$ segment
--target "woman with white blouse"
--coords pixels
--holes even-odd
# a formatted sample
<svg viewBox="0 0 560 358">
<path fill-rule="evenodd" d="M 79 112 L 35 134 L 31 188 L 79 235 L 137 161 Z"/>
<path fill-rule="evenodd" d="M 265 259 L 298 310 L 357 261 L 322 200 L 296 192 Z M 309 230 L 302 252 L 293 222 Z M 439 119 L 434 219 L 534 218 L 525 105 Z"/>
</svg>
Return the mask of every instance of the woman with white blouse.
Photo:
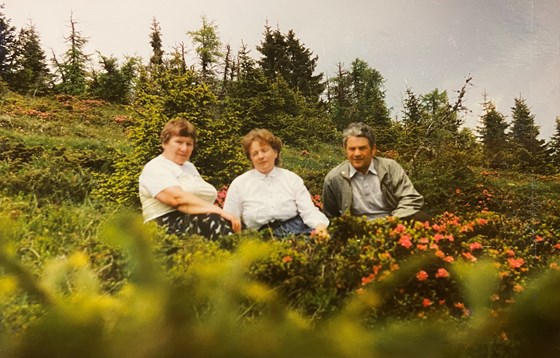
<svg viewBox="0 0 560 358">
<path fill-rule="evenodd" d="M 318 233 L 327 235 L 326 229 L 330 220 L 313 204 L 310 193 L 305 186 L 302 178 L 288 170 L 278 167 L 281 145 L 281 140 L 266 129 L 256 129 L 249 132 L 242 140 L 242 144 L 245 155 L 252 163 L 253 169 L 235 178 L 228 189 L 223 209 L 235 216 L 240 216 L 245 228 L 261 230 L 271 230 L 275 237 L 284 237 L 291 234 L 309 234 L 314 230 Z"/>
<path fill-rule="evenodd" d="M 161 131 L 162 153 L 147 163 L 143 169 L 139 179 L 139 193 L 145 222 L 154 221 L 167 228 L 168 233 L 181 235 L 186 234 L 198 234 L 213 240 L 220 236 L 240 231 L 241 225 L 239 217 L 225 211 L 214 204 L 217 194 L 216 189 L 202 178 L 196 168 L 189 160 L 196 143 L 196 132 L 194 126 L 188 121 L 181 118 L 170 120 Z"/>
</svg>

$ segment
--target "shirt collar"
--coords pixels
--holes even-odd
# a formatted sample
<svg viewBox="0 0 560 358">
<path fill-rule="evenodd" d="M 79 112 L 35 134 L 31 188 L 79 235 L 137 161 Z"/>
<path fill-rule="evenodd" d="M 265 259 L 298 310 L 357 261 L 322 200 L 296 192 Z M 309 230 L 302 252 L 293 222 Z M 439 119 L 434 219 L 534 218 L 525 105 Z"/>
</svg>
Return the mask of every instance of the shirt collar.
<svg viewBox="0 0 560 358">
<path fill-rule="evenodd" d="M 377 172 L 374 166 L 374 162 L 373 159 L 372 159 L 369 166 L 368 171 L 369 172 L 375 175 L 377 175 Z M 349 173 L 349 177 L 351 178 L 358 172 L 350 163 L 349 167 L 350 167 Z"/>
<path fill-rule="evenodd" d="M 264 174 L 253 168 L 254 174 L 256 177 L 257 178 L 262 180 L 263 179 L 269 177 L 277 177 L 278 173 L 277 167 L 275 166 L 268 174 Z"/>
</svg>

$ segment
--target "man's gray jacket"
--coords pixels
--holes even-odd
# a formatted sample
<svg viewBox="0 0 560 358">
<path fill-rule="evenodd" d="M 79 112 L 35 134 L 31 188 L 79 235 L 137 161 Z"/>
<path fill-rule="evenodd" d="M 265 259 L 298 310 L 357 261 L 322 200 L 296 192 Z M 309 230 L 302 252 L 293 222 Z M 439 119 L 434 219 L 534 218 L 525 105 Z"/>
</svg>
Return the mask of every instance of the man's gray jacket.
<svg viewBox="0 0 560 358">
<path fill-rule="evenodd" d="M 381 189 L 388 203 L 392 209 L 392 215 L 398 217 L 407 217 L 414 214 L 420 210 L 424 204 L 424 198 L 416 190 L 401 165 L 392 159 L 379 157 L 373 157 L 374 166 L 380 179 Z M 350 163 L 345 161 L 330 171 L 325 178 L 323 188 L 322 198 L 323 204 L 323 210 L 327 217 L 337 217 L 347 212 L 351 212 L 352 198 L 352 193 L 351 180 L 349 176 L 350 170 Z"/>
</svg>

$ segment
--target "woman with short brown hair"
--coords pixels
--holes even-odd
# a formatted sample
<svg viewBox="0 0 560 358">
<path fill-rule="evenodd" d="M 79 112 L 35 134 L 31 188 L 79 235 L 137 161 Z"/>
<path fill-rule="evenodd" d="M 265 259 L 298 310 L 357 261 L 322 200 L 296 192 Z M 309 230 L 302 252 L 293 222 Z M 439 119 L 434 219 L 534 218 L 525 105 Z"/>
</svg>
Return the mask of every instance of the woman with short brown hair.
<svg viewBox="0 0 560 358">
<path fill-rule="evenodd" d="M 243 149 L 254 168 L 234 179 L 228 190 L 223 209 L 239 217 L 248 229 L 269 230 L 277 237 L 284 237 L 291 234 L 309 234 L 314 230 L 325 234 L 329 221 L 326 217 L 312 202 L 310 193 L 305 186 L 303 180 L 297 174 L 277 166 L 280 160 L 281 140 L 266 129 L 253 129 L 242 140 Z"/>
<path fill-rule="evenodd" d="M 196 132 L 194 126 L 188 121 L 182 118 L 177 118 L 168 122 L 161 132 L 161 136 L 163 152 L 146 164 L 139 178 L 139 193 L 145 222 L 154 221 L 167 228 L 168 233 L 181 235 L 186 234 L 198 234 L 213 240 L 222 235 L 226 235 L 241 230 L 241 224 L 239 218 L 223 210 L 214 204 L 217 194 L 216 189 L 202 178 L 194 165 L 189 160 L 196 145 Z"/>
</svg>

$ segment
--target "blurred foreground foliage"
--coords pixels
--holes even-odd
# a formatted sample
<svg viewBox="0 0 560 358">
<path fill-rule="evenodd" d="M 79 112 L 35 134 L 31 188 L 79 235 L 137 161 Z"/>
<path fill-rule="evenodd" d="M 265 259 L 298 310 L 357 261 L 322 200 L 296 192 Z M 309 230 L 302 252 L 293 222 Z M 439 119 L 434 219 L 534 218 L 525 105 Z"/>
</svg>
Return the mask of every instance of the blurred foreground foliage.
<svg viewBox="0 0 560 358">
<path fill-rule="evenodd" d="M 330 237 L 295 237 L 282 241 L 272 240 L 259 233 L 249 231 L 213 242 L 195 236 L 183 239 L 164 234 L 158 227 L 143 224 L 139 215 L 102 213 L 87 205 L 77 211 L 25 206 L 22 201 L 19 208 L 14 204 L 2 215 L 0 261 L 0 351 L 4 357 L 165 357 L 186 356 L 209 357 L 385 357 L 558 356 L 560 336 L 560 276 L 558 257 L 560 246 L 558 227 L 547 222 L 520 222 L 489 211 L 461 217 L 448 213 L 439 216 L 431 226 L 390 220 L 367 221 L 349 216 L 333 222 Z M 65 237 L 78 228 L 71 225 L 81 225 L 87 240 Z M 56 222 L 60 232 L 51 231 Z"/>
</svg>

